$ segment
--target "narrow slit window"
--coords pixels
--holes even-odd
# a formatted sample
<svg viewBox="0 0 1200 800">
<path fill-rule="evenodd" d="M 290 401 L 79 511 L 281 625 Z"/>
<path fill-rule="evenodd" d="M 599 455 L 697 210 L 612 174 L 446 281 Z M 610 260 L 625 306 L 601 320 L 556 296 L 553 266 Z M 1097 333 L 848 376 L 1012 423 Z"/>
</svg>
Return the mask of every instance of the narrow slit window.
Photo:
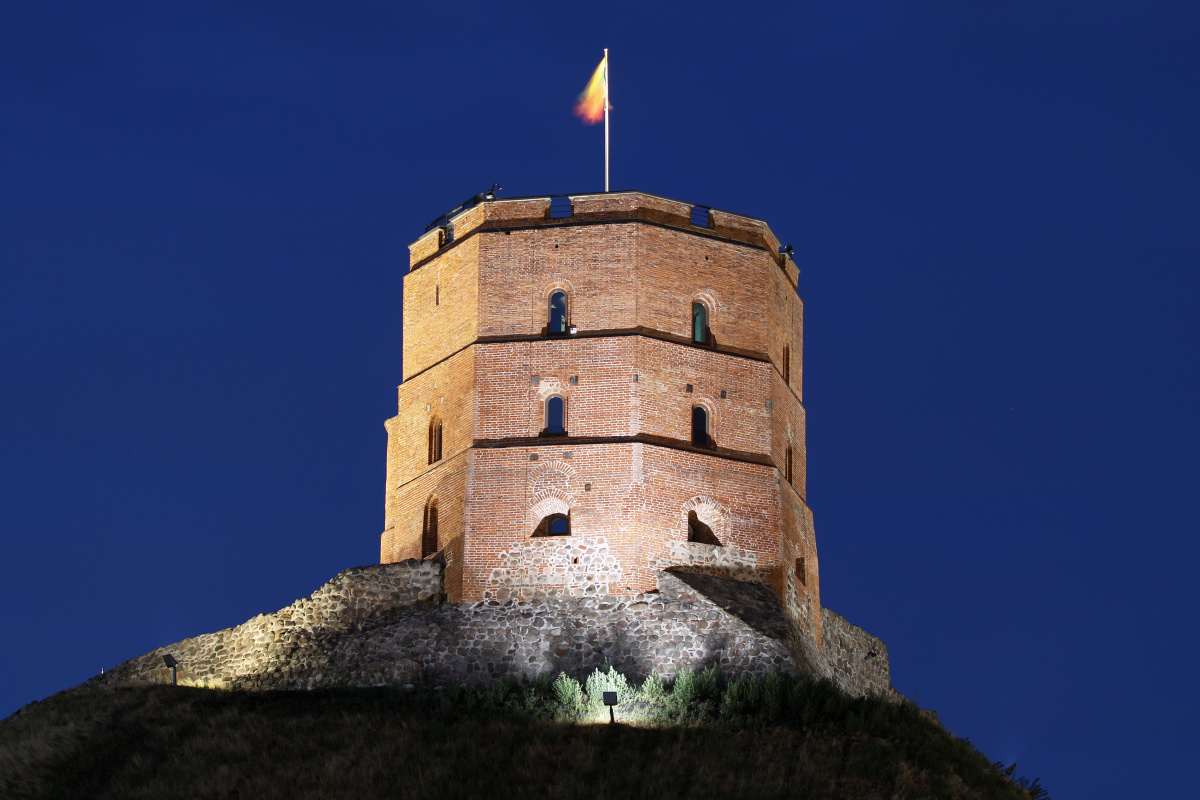
<svg viewBox="0 0 1200 800">
<path fill-rule="evenodd" d="M 710 228 L 711 212 L 710 208 L 701 206 L 693 206 L 691 210 L 690 223 L 693 226 L 705 228 Z"/>
<path fill-rule="evenodd" d="M 422 547 L 421 558 L 427 558 L 435 554 L 438 550 L 438 506 L 436 500 L 431 500 L 427 505 L 425 510 L 422 535 Z"/>
<path fill-rule="evenodd" d="M 572 200 L 566 196 L 551 197 L 549 215 L 551 219 L 561 219 L 570 218 L 573 214 Z"/>
<path fill-rule="evenodd" d="M 546 421 L 545 432 L 548 435 L 563 435 L 566 433 L 565 426 L 565 401 L 563 397 L 559 396 L 554 396 L 547 399 L 545 408 L 546 410 L 545 417 Z"/>
<path fill-rule="evenodd" d="M 785 473 L 786 480 L 789 484 L 793 484 L 793 449 L 790 444 L 786 450 Z"/>
<path fill-rule="evenodd" d="M 440 304 L 440 286 L 435 286 L 435 306 Z"/>
<path fill-rule="evenodd" d="M 567 329 L 567 293 L 560 291 L 556 291 L 551 295 L 549 305 L 549 333 L 566 333 Z"/>
<path fill-rule="evenodd" d="M 702 447 L 709 447 L 711 440 L 709 425 L 709 415 L 707 410 L 701 406 L 697 406 L 692 408 L 692 443 L 697 446 Z"/>
<path fill-rule="evenodd" d="M 692 335 L 694 343 L 707 344 L 709 339 L 708 322 L 708 309 L 702 302 L 694 302 L 692 312 L 693 317 L 692 324 Z"/>
<path fill-rule="evenodd" d="M 782 373 L 785 383 L 790 383 L 790 346 L 785 345 L 783 349 L 782 360 Z"/>
<path fill-rule="evenodd" d="M 442 459 L 442 421 L 436 417 L 431 420 L 429 427 L 428 442 L 428 463 L 432 464 Z"/>
</svg>

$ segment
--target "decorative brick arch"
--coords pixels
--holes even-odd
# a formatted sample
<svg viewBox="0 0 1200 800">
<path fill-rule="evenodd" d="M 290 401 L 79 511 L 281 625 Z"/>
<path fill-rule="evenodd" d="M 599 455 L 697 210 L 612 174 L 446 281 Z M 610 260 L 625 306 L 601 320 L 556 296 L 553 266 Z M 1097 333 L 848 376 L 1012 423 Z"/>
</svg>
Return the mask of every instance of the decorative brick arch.
<svg viewBox="0 0 1200 800">
<path fill-rule="evenodd" d="M 547 461 L 534 470 L 530 476 L 531 483 L 569 483 L 577 477 L 577 471 L 571 463 L 565 460 Z"/>
<path fill-rule="evenodd" d="M 569 402 L 571 391 L 571 385 L 554 376 L 542 376 L 536 390 L 535 396 L 543 403 L 552 396 L 560 396 Z"/>
<path fill-rule="evenodd" d="M 698 495 L 684 503 L 681 510 L 680 521 L 682 537 L 686 542 L 688 534 L 688 517 L 690 512 L 696 512 L 697 519 L 709 527 L 723 544 L 729 545 L 728 539 L 731 529 L 731 515 L 728 509 L 718 501 L 710 497 Z"/>
<path fill-rule="evenodd" d="M 575 468 L 568 462 L 561 460 L 547 463 L 541 466 L 530 476 L 531 496 L 531 504 L 526 520 L 534 527 L 548 515 L 557 513 L 569 514 L 577 493 L 575 482 L 577 475 Z"/>
<path fill-rule="evenodd" d="M 575 291 L 574 285 L 568 280 L 561 278 L 546 283 L 542 286 L 540 301 L 541 306 L 545 306 L 552 294 L 556 291 L 562 291 L 568 294 L 568 303 L 571 296 Z"/>
<path fill-rule="evenodd" d="M 719 307 L 719 301 L 716 294 L 708 290 L 695 292 L 691 296 L 688 308 L 690 312 L 690 303 L 700 302 L 705 304 L 711 314 L 717 311 Z"/>
</svg>

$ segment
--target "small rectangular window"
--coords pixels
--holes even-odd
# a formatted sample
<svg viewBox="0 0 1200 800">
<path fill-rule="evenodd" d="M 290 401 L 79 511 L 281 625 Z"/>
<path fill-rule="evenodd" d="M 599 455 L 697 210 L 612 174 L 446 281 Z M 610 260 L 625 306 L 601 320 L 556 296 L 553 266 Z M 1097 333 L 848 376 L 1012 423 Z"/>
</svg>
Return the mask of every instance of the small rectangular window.
<svg viewBox="0 0 1200 800">
<path fill-rule="evenodd" d="M 573 205 L 570 198 L 566 196 L 556 196 L 551 198 L 549 215 L 551 219 L 559 219 L 568 218 L 573 215 Z"/>
<path fill-rule="evenodd" d="M 690 224 L 697 227 L 709 228 L 711 221 L 711 211 L 709 207 L 693 206 L 691 210 Z"/>
</svg>

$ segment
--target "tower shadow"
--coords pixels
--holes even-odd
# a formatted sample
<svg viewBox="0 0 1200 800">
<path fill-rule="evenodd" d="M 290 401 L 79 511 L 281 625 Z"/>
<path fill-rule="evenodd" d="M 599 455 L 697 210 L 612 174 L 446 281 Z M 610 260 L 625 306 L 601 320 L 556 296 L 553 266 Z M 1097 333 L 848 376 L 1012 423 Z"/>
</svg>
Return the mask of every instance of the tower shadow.
<svg viewBox="0 0 1200 800">
<path fill-rule="evenodd" d="M 741 581 L 704 574 L 671 570 L 670 574 L 685 584 L 700 598 L 716 606 L 747 624 L 758 633 L 786 644 L 789 639 L 787 622 L 778 600 L 769 587 L 764 584 Z"/>
</svg>

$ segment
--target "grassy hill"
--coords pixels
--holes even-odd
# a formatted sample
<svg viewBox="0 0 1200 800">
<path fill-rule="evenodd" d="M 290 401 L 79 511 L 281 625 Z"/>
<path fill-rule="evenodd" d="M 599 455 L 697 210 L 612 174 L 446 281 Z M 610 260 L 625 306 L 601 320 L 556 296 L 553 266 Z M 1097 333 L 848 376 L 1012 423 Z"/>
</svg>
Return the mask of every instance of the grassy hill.
<svg viewBox="0 0 1200 800">
<path fill-rule="evenodd" d="M 342 689 L 301 692 L 243 692 L 146 685 L 63 693 L 29 706 L 0 723 L 0 796 L 7 798 L 361 798 L 596 798 L 669 800 L 673 798 L 1024 798 L 1046 798 L 1036 781 L 1030 792 L 1002 773 L 966 741 L 955 738 L 911 705 L 850 698 L 829 683 L 776 676 L 725 683 L 712 670 L 697 674 L 684 673 L 669 688 L 653 679 L 636 689 L 615 672 L 595 672 L 584 687 L 562 675 L 556 682 L 504 682 L 484 687 Z M 618 725 L 609 724 L 607 710 L 588 696 L 605 690 L 619 691 Z"/>
</svg>

